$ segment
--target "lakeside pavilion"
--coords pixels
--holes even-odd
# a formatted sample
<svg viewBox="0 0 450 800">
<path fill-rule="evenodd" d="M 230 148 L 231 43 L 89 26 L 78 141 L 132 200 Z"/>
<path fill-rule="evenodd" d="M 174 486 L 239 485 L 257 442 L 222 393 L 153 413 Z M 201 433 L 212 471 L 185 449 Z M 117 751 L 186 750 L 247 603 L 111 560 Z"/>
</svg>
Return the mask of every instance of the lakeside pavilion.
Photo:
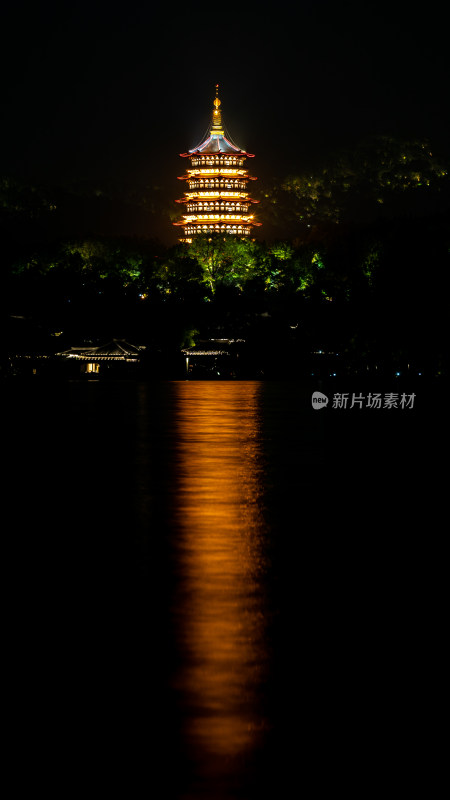
<svg viewBox="0 0 450 800">
<path fill-rule="evenodd" d="M 84 345 L 77 347 L 71 347 L 68 350 L 55 354 L 68 360 L 75 360 L 80 362 L 82 371 L 88 374 L 92 373 L 99 374 L 101 364 L 111 364 L 111 362 L 119 362 L 137 365 L 140 360 L 142 352 L 145 348 L 142 346 L 135 346 L 122 339 L 114 339 L 105 344 L 98 346 L 88 346 Z"/>
</svg>

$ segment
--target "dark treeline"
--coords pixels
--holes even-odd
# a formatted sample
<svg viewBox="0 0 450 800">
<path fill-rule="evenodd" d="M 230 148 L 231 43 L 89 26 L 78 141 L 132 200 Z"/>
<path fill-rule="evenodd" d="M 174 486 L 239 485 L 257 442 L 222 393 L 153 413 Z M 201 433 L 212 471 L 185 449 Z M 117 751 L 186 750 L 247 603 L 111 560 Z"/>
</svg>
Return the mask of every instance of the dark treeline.
<svg viewBox="0 0 450 800">
<path fill-rule="evenodd" d="M 412 370 L 433 375 L 446 373 L 450 253 L 449 192 L 448 170 L 424 142 L 403 142 L 379 137 L 317 169 L 311 175 L 296 174 L 279 181 L 260 183 L 258 214 L 266 241 L 201 236 L 191 243 L 169 246 L 152 237 L 87 234 L 88 227 L 73 214 L 64 228 L 49 224 L 64 202 L 42 188 L 25 187 L 8 178 L 1 182 L 0 198 L 2 314 L 5 325 L 2 364 L 15 352 L 53 352 L 90 341 L 96 343 L 113 338 L 125 338 L 169 359 L 183 347 L 210 338 L 245 338 L 250 373 L 276 374 L 309 368 L 312 353 L 339 354 L 339 370 Z M 159 191 L 140 203 L 151 213 L 170 215 Z M 105 202 L 100 190 L 96 202 Z"/>
<path fill-rule="evenodd" d="M 376 368 L 412 368 L 439 373 L 445 370 L 449 288 L 450 232 L 447 219 L 436 217 L 387 221 L 356 227 L 342 225 L 305 243 L 282 241 L 272 243 L 216 238 L 206 238 L 168 248 L 151 239 L 96 237 L 42 244 L 9 260 L 3 271 L 4 311 L 8 327 L 7 347 L 30 351 L 59 349 L 87 341 L 123 338 L 170 353 L 204 338 L 245 338 L 257 366 L 264 372 L 299 363 L 311 352 L 339 353 L 347 369 Z"/>
</svg>

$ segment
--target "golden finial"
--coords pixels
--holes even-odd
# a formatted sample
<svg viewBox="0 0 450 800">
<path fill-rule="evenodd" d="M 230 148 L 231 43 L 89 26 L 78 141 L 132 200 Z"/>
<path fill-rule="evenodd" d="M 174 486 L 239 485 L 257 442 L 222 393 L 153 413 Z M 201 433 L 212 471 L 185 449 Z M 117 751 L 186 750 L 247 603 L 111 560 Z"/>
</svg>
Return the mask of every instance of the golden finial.
<svg viewBox="0 0 450 800">
<path fill-rule="evenodd" d="M 214 101 L 214 107 L 212 125 L 211 131 L 211 135 L 224 135 L 224 132 L 222 128 L 221 112 L 219 109 L 221 102 L 218 96 L 219 85 L 216 83 L 216 95 Z"/>
<path fill-rule="evenodd" d="M 221 102 L 218 96 L 218 92 L 219 86 L 218 83 L 215 88 L 216 88 L 216 96 L 214 100 L 214 105 L 217 110 L 221 104 Z"/>
</svg>

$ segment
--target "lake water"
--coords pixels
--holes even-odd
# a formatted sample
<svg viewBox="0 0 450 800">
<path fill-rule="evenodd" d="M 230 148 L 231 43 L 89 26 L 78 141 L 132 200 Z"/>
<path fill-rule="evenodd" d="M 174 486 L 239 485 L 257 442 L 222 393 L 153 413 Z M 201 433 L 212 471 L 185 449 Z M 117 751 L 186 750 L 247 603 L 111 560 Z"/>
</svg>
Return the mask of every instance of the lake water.
<svg viewBox="0 0 450 800">
<path fill-rule="evenodd" d="M 408 705 L 414 672 L 399 676 L 412 637 L 425 634 L 418 564 L 428 570 L 431 549 L 409 524 L 423 509 L 417 494 L 422 481 L 424 425 L 414 409 L 362 413 L 311 409 L 311 392 L 321 387 L 294 382 L 222 381 L 70 381 L 66 382 L 9 384 L 3 391 L 7 474 L 4 481 L 6 518 L 8 609 L 13 706 L 11 733 L 38 786 L 59 797 L 72 789 L 183 800 L 290 796 L 295 788 L 314 798 L 334 784 L 358 795 L 362 773 L 377 770 L 370 785 L 380 787 L 394 765 L 399 777 L 413 756 L 392 731 L 420 731 L 418 702 Z M 392 682 L 399 686 L 392 706 Z"/>
</svg>

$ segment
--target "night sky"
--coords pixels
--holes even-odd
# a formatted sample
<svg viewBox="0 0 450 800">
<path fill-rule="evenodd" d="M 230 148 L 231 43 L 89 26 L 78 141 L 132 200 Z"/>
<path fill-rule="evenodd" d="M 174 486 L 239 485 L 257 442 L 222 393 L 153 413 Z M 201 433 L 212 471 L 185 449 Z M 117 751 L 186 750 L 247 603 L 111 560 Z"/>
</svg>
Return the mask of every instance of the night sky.
<svg viewBox="0 0 450 800">
<path fill-rule="evenodd" d="M 448 43 L 442 3 L 365 3 L 298 0 L 296 4 L 184 4 L 181 11 L 177 4 L 33 3 L 17 2 L 2 12 L 2 111 L 0 173 L 20 180 L 78 191 L 78 198 L 97 192 L 116 199 L 150 185 L 170 200 L 182 195 L 183 186 L 177 179 L 186 165 L 177 155 L 198 144 L 208 129 L 215 84 L 219 82 L 224 122 L 235 143 L 256 155 L 250 171 L 266 181 L 314 166 L 343 146 L 350 147 L 362 138 L 374 134 L 427 138 L 438 152 L 448 152 L 449 111 L 448 92 Z M 156 236 L 169 243 L 177 237 L 168 219 L 150 218 L 145 207 L 129 205 L 103 219 L 104 232 Z"/>
</svg>

